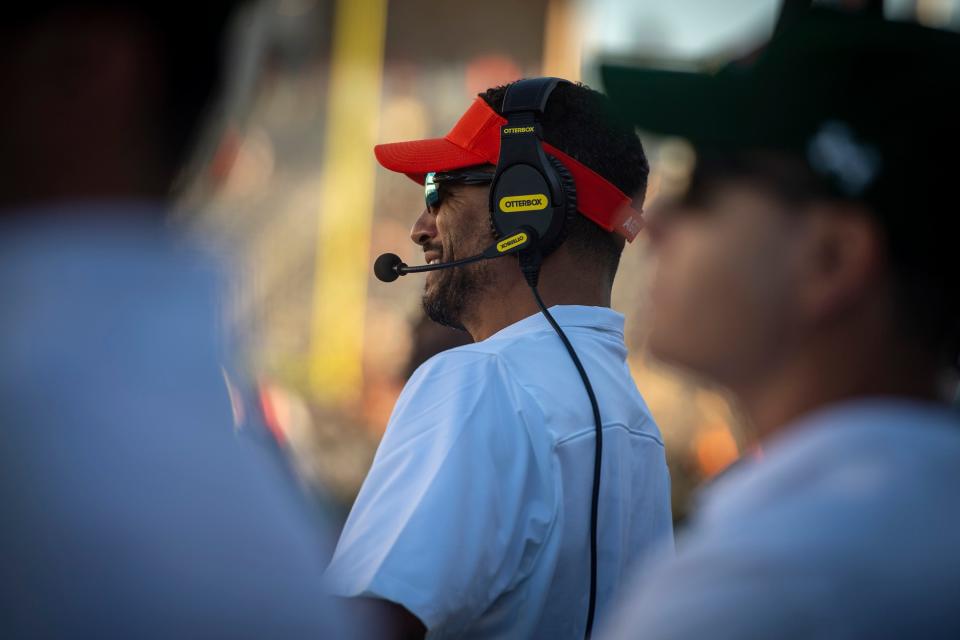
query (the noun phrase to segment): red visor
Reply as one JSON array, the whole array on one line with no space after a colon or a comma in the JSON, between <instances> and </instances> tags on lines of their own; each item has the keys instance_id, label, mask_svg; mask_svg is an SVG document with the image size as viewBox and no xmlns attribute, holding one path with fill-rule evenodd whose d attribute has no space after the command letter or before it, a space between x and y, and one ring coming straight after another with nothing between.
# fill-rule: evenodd
<instances>
[{"instance_id":1,"label":"red visor","mask_svg":"<svg viewBox=\"0 0 960 640\"><path fill-rule=\"evenodd\" d=\"M497 164L500 146L500 128L508 121L493 110L482 98L478 97L445 137L439 138L377 145L374 150L378 161L387 169L405 174L422 185L426 173L433 171L447 171L482 164ZM631 199L608 181L584 165L551 145L544 143L543 147L548 154L557 158L570 171L576 186L578 211L608 231L617 232L631 242L643 226L642 211L633 208Z\"/></svg>"}]
</instances>

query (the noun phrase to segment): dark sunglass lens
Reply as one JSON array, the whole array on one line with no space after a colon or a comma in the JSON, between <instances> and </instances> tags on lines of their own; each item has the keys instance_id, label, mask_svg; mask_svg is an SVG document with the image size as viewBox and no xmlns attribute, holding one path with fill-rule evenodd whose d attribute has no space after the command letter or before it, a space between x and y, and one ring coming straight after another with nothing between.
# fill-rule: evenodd
<instances>
[{"instance_id":1,"label":"dark sunglass lens","mask_svg":"<svg viewBox=\"0 0 960 640\"><path fill-rule=\"evenodd\" d=\"M439 203L440 198L439 187L436 181L436 176L435 172L431 172L426 175L424 186L425 192L425 203L428 209L436 207Z\"/></svg>"}]
</instances>

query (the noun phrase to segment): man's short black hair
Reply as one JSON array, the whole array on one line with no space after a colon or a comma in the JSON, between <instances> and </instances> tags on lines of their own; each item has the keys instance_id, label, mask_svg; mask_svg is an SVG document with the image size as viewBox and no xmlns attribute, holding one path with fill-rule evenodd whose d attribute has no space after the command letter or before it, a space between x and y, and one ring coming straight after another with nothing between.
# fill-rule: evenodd
<instances>
[{"instance_id":1,"label":"man's short black hair","mask_svg":"<svg viewBox=\"0 0 960 640\"><path fill-rule=\"evenodd\" d=\"M580 83L574 84L561 83L552 93L542 120L544 140L577 160L610 182L624 193L641 203L646 190L649 166L642 144L633 126L617 115L607 97ZM614 233L608 232L584 216L579 215L568 225L566 245L583 258L608 267L611 277L616 273L623 244ZM480 95L497 113L502 113L503 100L509 85L489 89Z\"/></svg>"},{"instance_id":2,"label":"man's short black hair","mask_svg":"<svg viewBox=\"0 0 960 640\"><path fill-rule=\"evenodd\" d=\"M26 29L35 24L63 13L98 15L102 14L127 16L143 25L154 39L159 49L163 76L157 79L163 89L164 102L159 115L167 159L170 166L176 167L183 161L210 105L222 83L222 54L226 31L232 17L247 0L206 0L188 5L172 2L137 2L129 0L37 0L29 2L16 2L4 11L0 24L0 37Z\"/></svg>"}]
</instances>

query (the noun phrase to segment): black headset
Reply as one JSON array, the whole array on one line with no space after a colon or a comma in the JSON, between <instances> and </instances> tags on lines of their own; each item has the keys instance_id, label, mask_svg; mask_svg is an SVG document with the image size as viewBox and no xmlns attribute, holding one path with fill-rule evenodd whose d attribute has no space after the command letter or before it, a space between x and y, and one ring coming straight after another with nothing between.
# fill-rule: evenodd
<instances>
[{"instance_id":1,"label":"black headset","mask_svg":"<svg viewBox=\"0 0 960 640\"><path fill-rule=\"evenodd\" d=\"M542 257L548 255L565 240L567 222L577 214L575 184L568 170L557 159L546 155L542 145L542 128L540 120L544 113L549 97L558 85L570 83L558 78L547 77L521 80L508 87L501 110L508 123L501 128L500 153L490 191L489 207L493 229L498 239L507 237L520 231L532 229L537 235L530 247L520 252L538 249Z\"/></svg>"},{"instance_id":2,"label":"black headset","mask_svg":"<svg viewBox=\"0 0 960 640\"><path fill-rule=\"evenodd\" d=\"M565 239L569 220L577 214L575 183L566 167L543 150L541 120L551 93L560 84L570 84L558 78L545 77L521 80L508 87L501 111L508 121L501 129L500 154L491 186L489 205L491 220L497 239L503 244L513 242L531 242L518 252L519 263L541 312L562 341L581 378L592 408L595 428L595 451L590 524L590 575L588 608L584 637L590 639L595 615L597 584L597 544L598 510L602 455L602 422L596 397L588 376L570 341L544 304L537 289L541 259L557 248Z\"/></svg>"}]
</instances>

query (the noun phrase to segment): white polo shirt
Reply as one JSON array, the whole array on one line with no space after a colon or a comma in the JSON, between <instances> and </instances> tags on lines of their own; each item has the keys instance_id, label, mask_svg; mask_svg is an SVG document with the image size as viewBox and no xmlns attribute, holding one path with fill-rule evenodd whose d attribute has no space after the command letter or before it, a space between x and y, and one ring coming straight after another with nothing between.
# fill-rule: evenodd
<instances>
[{"instance_id":1,"label":"white polo shirt","mask_svg":"<svg viewBox=\"0 0 960 640\"><path fill-rule=\"evenodd\" d=\"M424 622L431 638L575 638L583 636L589 592L589 536L595 429L588 397L566 350L540 313L509 326L484 341L443 352L422 365L409 381L397 403L371 469L347 521L328 572L337 595L378 597L401 604ZM556 305L551 311L574 345L597 394L604 428L603 468L599 516L598 619L620 587L632 564L656 543L669 540L672 532L668 475L661 436L629 372L623 336L623 316L607 308Z\"/></svg>"},{"instance_id":2,"label":"white polo shirt","mask_svg":"<svg viewBox=\"0 0 960 640\"><path fill-rule=\"evenodd\" d=\"M702 505L687 531L679 537L677 556L651 567L623 601L603 638L622 640L638 638L657 640L804 638L960 638L960 413L945 407L888 399L878 399L833 406L801 419L767 447L761 459L740 464L705 491Z\"/></svg>"}]
</instances>

